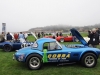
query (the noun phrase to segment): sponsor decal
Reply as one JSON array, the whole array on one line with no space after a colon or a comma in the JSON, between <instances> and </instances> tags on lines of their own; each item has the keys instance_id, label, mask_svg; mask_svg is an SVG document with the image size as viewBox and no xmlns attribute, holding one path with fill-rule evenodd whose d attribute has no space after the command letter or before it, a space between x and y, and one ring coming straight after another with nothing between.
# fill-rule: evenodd
<instances>
[{"instance_id":1,"label":"sponsor decal","mask_svg":"<svg viewBox=\"0 0 100 75\"><path fill-rule=\"evenodd\" d=\"M52 62L59 62L57 61L61 62L65 62L70 60L67 59L70 58L70 53L66 54L48 54L47 56L47 49L44 49L43 52L44 54L42 59L43 63L45 63L49 61Z\"/></svg>"},{"instance_id":2,"label":"sponsor decal","mask_svg":"<svg viewBox=\"0 0 100 75\"><path fill-rule=\"evenodd\" d=\"M48 58L70 58L70 54L48 54Z\"/></svg>"},{"instance_id":3,"label":"sponsor decal","mask_svg":"<svg viewBox=\"0 0 100 75\"><path fill-rule=\"evenodd\" d=\"M33 43L22 43L21 47L23 48L26 47L33 45Z\"/></svg>"},{"instance_id":4,"label":"sponsor decal","mask_svg":"<svg viewBox=\"0 0 100 75\"><path fill-rule=\"evenodd\" d=\"M54 62L59 62L57 61L62 62L69 61L68 58L70 58L70 54L48 54L48 56L47 56L49 61Z\"/></svg>"}]
</instances>

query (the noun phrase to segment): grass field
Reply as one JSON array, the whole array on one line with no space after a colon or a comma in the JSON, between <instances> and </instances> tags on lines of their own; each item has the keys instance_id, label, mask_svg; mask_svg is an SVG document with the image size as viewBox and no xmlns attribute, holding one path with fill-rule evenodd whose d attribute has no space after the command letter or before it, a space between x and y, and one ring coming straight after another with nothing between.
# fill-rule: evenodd
<instances>
[{"instance_id":1,"label":"grass field","mask_svg":"<svg viewBox=\"0 0 100 75\"><path fill-rule=\"evenodd\" d=\"M24 63L17 62L16 60L12 60L13 55L15 52L16 51L10 52L5 52L1 50L0 51L0 75L100 75L100 59L99 57L98 62L96 66L97 67L91 68L86 68L82 66L79 64L72 64L68 65L58 66L55 64L44 64L42 69L40 70L29 70ZM34 41L35 40L31 37L33 36L29 36L28 38L30 41ZM68 42L66 43L61 43L64 44L68 44L73 42Z\"/></svg>"}]
</instances>

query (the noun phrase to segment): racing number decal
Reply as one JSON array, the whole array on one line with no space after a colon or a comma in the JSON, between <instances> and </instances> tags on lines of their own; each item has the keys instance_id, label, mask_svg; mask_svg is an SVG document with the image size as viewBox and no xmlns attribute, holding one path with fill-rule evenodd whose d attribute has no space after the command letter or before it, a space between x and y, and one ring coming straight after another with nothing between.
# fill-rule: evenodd
<instances>
[{"instance_id":1,"label":"racing number decal","mask_svg":"<svg viewBox=\"0 0 100 75\"><path fill-rule=\"evenodd\" d=\"M70 54L48 54L48 58L70 58Z\"/></svg>"}]
</instances>

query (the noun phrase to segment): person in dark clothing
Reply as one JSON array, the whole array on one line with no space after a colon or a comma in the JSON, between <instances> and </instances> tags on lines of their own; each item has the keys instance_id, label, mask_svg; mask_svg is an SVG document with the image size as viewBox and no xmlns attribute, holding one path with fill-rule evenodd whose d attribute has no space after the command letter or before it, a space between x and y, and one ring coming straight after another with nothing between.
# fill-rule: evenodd
<instances>
[{"instance_id":1,"label":"person in dark clothing","mask_svg":"<svg viewBox=\"0 0 100 75\"><path fill-rule=\"evenodd\" d=\"M8 31L7 36L7 41L11 41L12 39L12 37Z\"/></svg>"},{"instance_id":2,"label":"person in dark clothing","mask_svg":"<svg viewBox=\"0 0 100 75\"><path fill-rule=\"evenodd\" d=\"M42 37L41 36L39 31L38 34L38 38Z\"/></svg>"},{"instance_id":3,"label":"person in dark clothing","mask_svg":"<svg viewBox=\"0 0 100 75\"><path fill-rule=\"evenodd\" d=\"M63 36L62 33L61 31L59 35L62 36Z\"/></svg>"},{"instance_id":4,"label":"person in dark clothing","mask_svg":"<svg viewBox=\"0 0 100 75\"><path fill-rule=\"evenodd\" d=\"M92 31L88 36L90 39L88 43L89 46L90 44L94 47L97 47L95 46L99 45L99 35L96 30L97 29L93 28Z\"/></svg>"},{"instance_id":5,"label":"person in dark clothing","mask_svg":"<svg viewBox=\"0 0 100 75\"><path fill-rule=\"evenodd\" d=\"M58 35L58 31L56 34L57 38L59 34Z\"/></svg>"},{"instance_id":6,"label":"person in dark clothing","mask_svg":"<svg viewBox=\"0 0 100 75\"><path fill-rule=\"evenodd\" d=\"M88 30L88 37L90 35L92 31L90 30Z\"/></svg>"},{"instance_id":7,"label":"person in dark clothing","mask_svg":"<svg viewBox=\"0 0 100 75\"><path fill-rule=\"evenodd\" d=\"M99 42L100 40L100 28L96 28L96 30L99 35Z\"/></svg>"},{"instance_id":8,"label":"person in dark clothing","mask_svg":"<svg viewBox=\"0 0 100 75\"><path fill-rule=\"evenodd\" d=\"M43 38L44 36L44 32L41 32L42 36Z\"/></svg>"}]
</instances>

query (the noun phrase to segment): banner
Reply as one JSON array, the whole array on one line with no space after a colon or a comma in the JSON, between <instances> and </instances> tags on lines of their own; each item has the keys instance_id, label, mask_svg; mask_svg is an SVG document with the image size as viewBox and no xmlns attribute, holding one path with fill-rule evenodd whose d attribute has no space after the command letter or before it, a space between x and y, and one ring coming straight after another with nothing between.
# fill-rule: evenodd
<instances>
[{"instance_id":1,"label":"banner","mask_svg":"<svg viewBox=\"0 0 100 75\"><path fill-rule=\"evenodd\" d=\"M3 31L6 35L6 23L2 23L2 33Z\"/></svg>"},{"instance_id":2,"label":"banner","mask_svg":"<svg viewBox=\"0 0 100 75\"><path fill-rule=\"evenodd\" d=\"M6 40L6 23L2 23L2 32L4 32L5 38Z\"/></svg>"}]
</instances>

